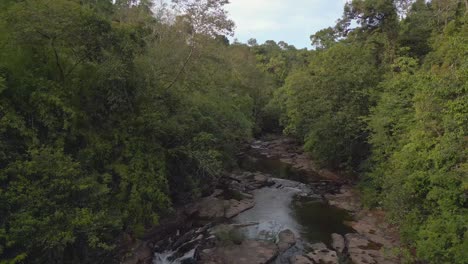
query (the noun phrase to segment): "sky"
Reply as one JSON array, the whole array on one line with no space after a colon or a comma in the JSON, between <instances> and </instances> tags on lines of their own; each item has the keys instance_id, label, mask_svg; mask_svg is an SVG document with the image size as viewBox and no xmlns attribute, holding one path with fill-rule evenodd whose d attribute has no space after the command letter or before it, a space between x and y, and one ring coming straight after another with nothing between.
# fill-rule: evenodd
<instances>
[{"instance_id":1,"label":"sky","mask_svg":"<svg viewBox=\"0 0 468 264\"><path fill-rule=\"evenodd\" d=\"M229 17L236 23L235 36L240 42L246 43L249 38L256 38L259 44L263 43L267 40L284 41L298 48L311 48L310 41L310 35L324 28L335 25L336 20L341 17L345 0L230 0L230 4L225 6L229 13Z\"/></svg>"}]
</instances>

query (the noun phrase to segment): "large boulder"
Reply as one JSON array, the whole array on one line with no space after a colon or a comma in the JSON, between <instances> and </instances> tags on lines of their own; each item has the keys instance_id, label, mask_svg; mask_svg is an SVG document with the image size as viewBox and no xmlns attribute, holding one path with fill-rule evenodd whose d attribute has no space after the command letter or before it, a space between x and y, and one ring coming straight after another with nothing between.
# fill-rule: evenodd
<instances>
[{"instance_id":1,"label":"large boulder","mask_svg":"<svg viewBox=\"0 0 468 264\"><path fill-rule=\"evenodd\" d=\"M282 231L278 234L278 243L277 243L280 253L284 252L296 244L296 240L295 235L291 230L287 229Z\"/></svg>"},{"instance_id":2,"label":"large boulder","mask_svg":"<svg viewBox=\"0 0 468 264\"><path fill-rule=\"evenodd\" d=\"M249 176L248 182L246 184L246 188L249 190L253 190L265 187L274 185L274 183L269 176L259 172L255 172L257 173L251 173Z\"/></svg>"},{"instance_id":3,"label":"large boulder","mask_svg":"<svg viewBox=\"0 0 468 264\"><path fill-rule=\"evenodd\" d=\"M336 250L338 253L342 253L345 247L345 241L343 236L335 233L333 234L332 235L332 248Z\"/></svg>"}]
</instances>

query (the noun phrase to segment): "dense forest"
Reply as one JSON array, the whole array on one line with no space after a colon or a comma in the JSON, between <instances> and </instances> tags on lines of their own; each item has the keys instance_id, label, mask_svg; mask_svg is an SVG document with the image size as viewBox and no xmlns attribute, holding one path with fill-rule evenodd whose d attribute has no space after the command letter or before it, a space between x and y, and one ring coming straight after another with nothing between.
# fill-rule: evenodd
<instances>
[{"instance_id":1,"label":"dense forest","mask_svg":"<svg viewBox=\"0 0 468 264\"><path fill-rule=\"evenodd\" d=\"M468 263L468 49L467 0L350 0L336 25L311 35L312 50L298 49L284 42L268 41L261 45L253 38L246 44L228 41L235 27L224 8L228 0L174 0L170 3L139 0L0 0L0 263L109 263L124 235L139 237L179 205L210 193L212 185L223 172L236 166L236 155L243 143L258 135L279 130L303 143L306 151L323 166L337 170L358 183L367 207L383 207L392 223L399 226L402 242L401 253L407 263Z\"/></svg>"}]
</instances>

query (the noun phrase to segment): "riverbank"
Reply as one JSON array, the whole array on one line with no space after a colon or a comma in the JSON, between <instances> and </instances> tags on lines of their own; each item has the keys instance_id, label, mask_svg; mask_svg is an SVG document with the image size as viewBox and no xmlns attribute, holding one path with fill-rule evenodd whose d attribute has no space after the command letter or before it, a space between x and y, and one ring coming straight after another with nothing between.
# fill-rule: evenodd
<instances>
[{"instance_id":1,"label":"riverbank","mask_svg":"<svg viewBox=\"0 0 468 264\"><path fill-rule=\"evenodd\" d=\"M385 223L383 211L364 209L360 201L359 194L352 184L331 171L318 168L313 162L292 139L281 137L271 137L253 142L241 160L242 170L222 176L213 194L178 210L176 218L170 219L144 241L124 263L205 263L209 264L246 263L289 263L294 264L321 263L398 263L398 259L392 256L392 251L398 244L398 238L391 226ZM351 216L339 218L341 210Z\"/></svg>"}]
</instances>

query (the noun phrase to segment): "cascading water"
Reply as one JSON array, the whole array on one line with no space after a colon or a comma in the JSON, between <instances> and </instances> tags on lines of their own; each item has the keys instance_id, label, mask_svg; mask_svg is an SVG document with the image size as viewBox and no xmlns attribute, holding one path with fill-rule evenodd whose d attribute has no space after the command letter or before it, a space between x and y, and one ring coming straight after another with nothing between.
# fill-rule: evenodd
<instances>
[{"instance_id":1,"label":"cascading water","mask_svg":"<svg viewBox=\"0 0 468 264\"><path fill-rule=\"evenodd\" d=\"M168 251L161 253L155 253L155 255L153 259L153 264L181 264L192 263L194 259L194 255L196 250L195 248L187 252L182 256L177 258L175 258L177 251Z\"/></svg>"}]
</instances>

